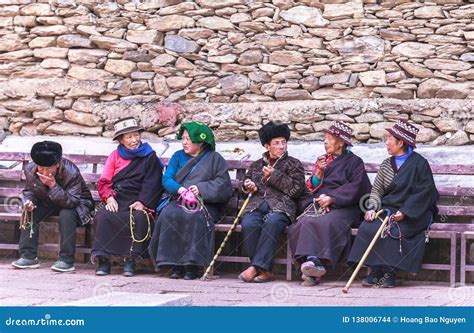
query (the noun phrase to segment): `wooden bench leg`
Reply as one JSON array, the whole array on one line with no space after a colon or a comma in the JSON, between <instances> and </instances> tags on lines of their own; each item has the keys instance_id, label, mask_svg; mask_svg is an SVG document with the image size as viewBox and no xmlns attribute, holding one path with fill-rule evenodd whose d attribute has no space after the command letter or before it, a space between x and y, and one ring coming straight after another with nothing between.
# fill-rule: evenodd
<instances>
[{"instance_id":1,"label":"wooden bench leg","mask_svg":"<svg viewBox=\"0 0 474 333\"><path fill-rule=\"evenodd\" d=\"M291 281L292 279L292 255L289 241L287 241L287 256L286 261L287 259L286 270L286 279L287 281Z\"/></svg>"},{"instance_id":2,"label":"wooden bench leg","mask_svg":"<svg viewBox=\"0 0 474 333\"><path fill-rule=\"evenodd\" d=\"M467 243L466 234L462 233L461 236L461 249L460 268L460 283L461 285L465 285L466 275L466 257Z\"/></svg>"},{"instance_id":3,"label":"wooden bench leg","mask_svg":"<svg viewBox=\"0 0 474 333\"><path fill-rule=\"evenodd\" d=\"M450 259L450 286L454 286L456 282L456 253L457 237L457 233L455 232L451 232L451 236L450 238L451 242Z\"/></svg>"}]
</instances>

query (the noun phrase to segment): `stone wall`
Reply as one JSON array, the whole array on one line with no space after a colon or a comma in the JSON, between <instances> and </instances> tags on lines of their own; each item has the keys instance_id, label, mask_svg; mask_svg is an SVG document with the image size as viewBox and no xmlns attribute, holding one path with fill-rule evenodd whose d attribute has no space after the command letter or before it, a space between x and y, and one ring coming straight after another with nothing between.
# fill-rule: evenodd
<instances>
[{"instance_id":1,"label":"stone wall","mask_svg":"<svg viewBox=\"0 0 474 333\"><path fill-rule=\"evenodd\" d=\"M143 1L63 0L0 0L0 127L11 133L23 135L54 134L110 135L111 123L116 119L128 114L140 117L147 130L162 136L171 134L179 121L190 119L202 120L212 125L220 139L253 139L260 124L269 118L289 121L298 139L312 140L321 138L320 129L334 119L341 119L353 124L360 142L380 141L383 128L398 118L408 118L424 127L421 141L445 144L465 144L474 141L474 115L472 102L474 82L474 5L457 0L441 0L432 2L388 1L246 0L205 0L187 1L165 0ZM185 108L156 108L163 102L180 102Z\"/></svg>"}]
</instances>

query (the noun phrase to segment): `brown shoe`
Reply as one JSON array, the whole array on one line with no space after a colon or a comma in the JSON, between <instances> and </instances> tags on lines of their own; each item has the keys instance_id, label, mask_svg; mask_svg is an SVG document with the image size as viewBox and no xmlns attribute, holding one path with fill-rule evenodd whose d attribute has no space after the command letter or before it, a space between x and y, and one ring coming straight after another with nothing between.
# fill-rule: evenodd
<instances>
[{"instance_id":1,"label":"brown shoe","mask_svg":"<svg viewBox=\"0 0 474 333\"><path fill-rule=\"evenodd\" d=\"M262 272L262 273L258 275L258 276L254 278L254 282L259 283L263 283L270 282L275 280L274 276L272 272Z\"/></svg>"},{"instance_id":2,"label":"brown shoe","mask_svg":"<svg viewBox=\"0 0 474 333\"><path fill-rule=\"evenodd\" d=\"M257 275L257 269L253 266L251 266L245 270L239 275L239 279L243 281L244 282L252 282Z\"/></svg>"}]
</instances>

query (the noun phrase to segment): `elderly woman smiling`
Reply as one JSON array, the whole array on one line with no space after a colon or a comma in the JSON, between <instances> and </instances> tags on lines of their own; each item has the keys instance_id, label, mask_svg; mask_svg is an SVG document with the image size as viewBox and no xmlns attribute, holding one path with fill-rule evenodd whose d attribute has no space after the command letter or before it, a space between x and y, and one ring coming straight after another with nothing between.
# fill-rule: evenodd
<instances>
[{"instance_id":1,"label":"elderly woman smiling","mask_svg":"<svg viewBox=\"0 0 474 333\"><path fill-rule=\"evenodd\" d=\"M111 269L110 256L124 257L123 275L132 277L135 273L135 260L137 256L147 255L148 240L151 236L152 216L163 191L161 183L162 175L162 167L160 161L149 144L141 142L141 134L143 130L133 118L125 118L116 122L114 126L115 132L114 139L119 142L118 148L110 154L106 162L100 179L97 184L100 197L105 205L98 210L95 219L95 231L92 252L93 259L98 257L97 275L108 275Z\"/></svg>"}]
</instances>

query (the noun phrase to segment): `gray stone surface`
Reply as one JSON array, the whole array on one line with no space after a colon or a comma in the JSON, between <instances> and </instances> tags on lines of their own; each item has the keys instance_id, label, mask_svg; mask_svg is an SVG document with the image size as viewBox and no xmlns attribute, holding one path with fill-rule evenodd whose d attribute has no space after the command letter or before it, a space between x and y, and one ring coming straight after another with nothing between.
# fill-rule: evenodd
<instances>
[{"instance_id":1,"label":"gray stone surface","mask_svg":"<svg viewBox=\"0 0 474 333\"><path fill-rule=\"evenodd\" d=\"M226 274L207 282L199 281L172 280L162 275L141 270L134 278L122 277L120 267L113 267L112 274L106 277L98 277L94 275L94 264L76 264L75 274L54 273L49 268L52 262L42 261L40 269L28 270L20 270L11 268L9 259L0 259L0 306L40 306L63 305L90 297L103 297L118 292L137 294L157 294L161 295L172 294L192 297L192 306L369 306L474 306L474 285L452 288L446 283L411 281L404 281L401 286L393 289L380 289L362 288L358 279L354 283L348 294L343 294L341 290L347 281L347 277L326 277L320 285L313 287L300 286L300 280L286 282L281 275L274 282L262 284L240 282L235 274Z\"/></svg>"},{"instance_id":2,"label":"gray stone surface","mask_svg":"<svg viewBox=\"0 0 474 333\"><path fill-rule=\"evenodd\" d=\"M119 292L112 292L98 295L63 304L65 306L187 306L192 305L192 298L188 295L180 294L148 293Z\"/></svg>"}]
</instances>

